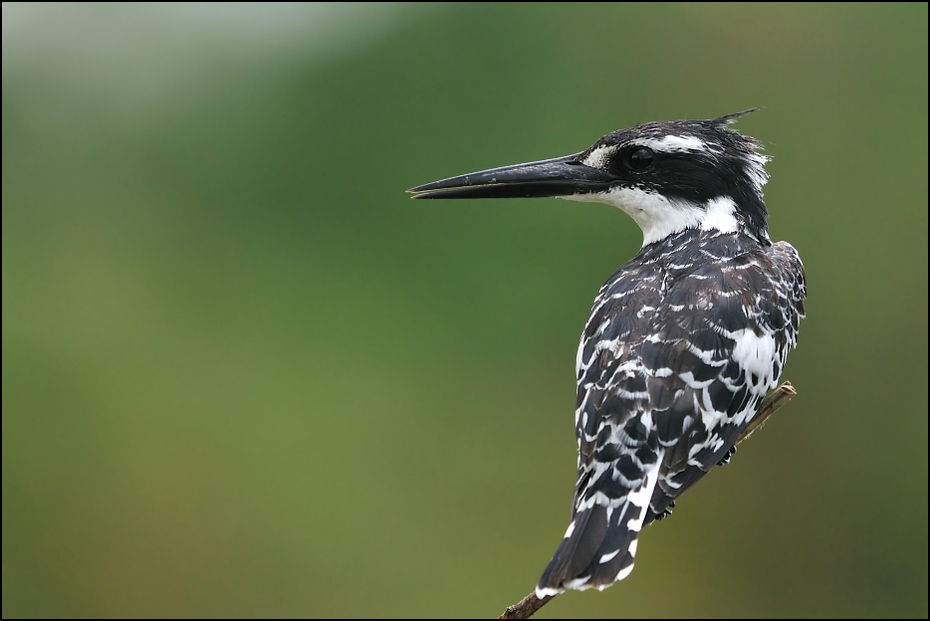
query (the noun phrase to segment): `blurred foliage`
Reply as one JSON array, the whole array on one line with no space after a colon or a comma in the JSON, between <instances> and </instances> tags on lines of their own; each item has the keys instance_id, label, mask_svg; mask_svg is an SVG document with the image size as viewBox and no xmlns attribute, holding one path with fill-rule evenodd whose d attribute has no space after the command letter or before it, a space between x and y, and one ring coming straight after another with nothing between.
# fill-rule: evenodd
<instances>
[{"instance_id":1,"label":"blurred foliage","mask_svg":"<svg viewBox=\"0 0 930 621\"><path fill-rule=\"evenodd\" d=\"M597 288L642 242L634 222L607 207L549 200L410 202L404 189L456 173L577 152L608 131L650 120L711 117L762 105L738 127L763 140L773 158L766 195L773 238L789 240L801 251L809 276L808 317L785 374L800 392L733 460L686 495L672 518L644 531L635 572L605 592L566 593L539 616L927 617L927 4L874 4L479 4L396 7L356 28L371 5L301 43L249 54L234 41L207 40L153 19L144 38L122 28L129 6L45 7L46 18L74 36L67 45L35 44L28 59L5 46L2 91L2 252L3 616L493 616L531 590L565 529L574 478L574 348ZM89 13L93 29L82 35L67 15Z\"/></svg>"}]
</instances>

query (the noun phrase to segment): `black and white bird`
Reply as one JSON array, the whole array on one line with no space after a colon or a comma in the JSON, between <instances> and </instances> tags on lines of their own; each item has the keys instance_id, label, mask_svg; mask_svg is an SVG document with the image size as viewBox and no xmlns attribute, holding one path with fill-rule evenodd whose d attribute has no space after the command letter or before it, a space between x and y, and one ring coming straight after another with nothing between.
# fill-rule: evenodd
<instances>
[{"instance_id":1,"label":"black and white bird","mask_svg":"<svg viewBox=\"0 0 930 621\"><path fill-rule=\"evenodd\" d=\"M713 467L728 460L768 391L776 387L790 348L796 345L800 320L804 315L805 275L798 253L789 243L770 241L762 188L768 179L758 141L727 126L751 110L710 120L655 122L609 133L579 154L487 170L426 184L410 190L416 198L476 198L555 197L613 205L631 216L644 232L644 244L636 256L618 269L600 289L580 341L576 362L577 384L576 434L579 448L577 476L569 527L535 591L539 598L572 589L605 588L631 573L641 527L669 514L675 500Z\"/></svg>"}]
</instances>

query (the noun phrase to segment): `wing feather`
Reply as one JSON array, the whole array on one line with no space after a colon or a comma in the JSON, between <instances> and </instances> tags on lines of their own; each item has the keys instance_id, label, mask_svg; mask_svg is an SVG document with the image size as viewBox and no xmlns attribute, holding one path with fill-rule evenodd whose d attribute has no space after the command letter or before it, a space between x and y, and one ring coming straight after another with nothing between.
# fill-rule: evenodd
<instances>
[{"instance_id":1,"label":"wing feather","mask_svg":"<svg viewBox=\"0 0 930 621\"><path fill-rule=\"evenodd\" d=\"M726 456L750 421L766 392L775 386L790 347L795 344L806 291L802 264L793 248L784 242L766 247L736 235L707 235L695 230L680 234L691 238L667 240L668 253L659 245L650 246L612 276L599 293L578 349L576 430L579 447L578 472L570 526L536 591L541 596L572 588L605 588L632 570L639 530L667 510L671 503ZM688 260L680 250L689 244L702 260Z\"/></svg>"}]
</instances>

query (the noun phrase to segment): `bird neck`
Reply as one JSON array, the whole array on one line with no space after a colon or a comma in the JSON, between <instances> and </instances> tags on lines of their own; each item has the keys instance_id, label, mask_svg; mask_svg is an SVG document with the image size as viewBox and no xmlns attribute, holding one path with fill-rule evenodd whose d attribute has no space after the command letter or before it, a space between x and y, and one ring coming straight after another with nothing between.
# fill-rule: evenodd
<instances>
[{"instance_id":1,"label":"bird neck","mask_svg":"<svg viewBox=\"0 0 930 621\"><path fill-rule=\"evenodd\" d=\"M766 208L759 191L736 192L735 196L723 195L699 202L664 195L648 189L633 187L616 187L608 191L594 194L580 194L564 197L570 200L589 202L602 202L618 208L628 214L641 228L644 236L643 247L658 242L683 230L695 230L724 233L741 233L752 237L766 245L771 243L766 228Z\"/></svg>"}]
</instances>

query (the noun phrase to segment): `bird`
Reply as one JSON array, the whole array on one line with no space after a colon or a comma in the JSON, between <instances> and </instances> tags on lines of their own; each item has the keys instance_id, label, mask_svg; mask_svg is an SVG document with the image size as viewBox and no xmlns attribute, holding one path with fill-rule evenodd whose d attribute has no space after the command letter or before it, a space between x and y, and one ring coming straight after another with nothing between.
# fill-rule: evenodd
<instances>
[{"instance_id":1,"label":"bird","mask_svg":"<svg viewBox=\"0 0 930 621\"><path fill-rule=\"evenodd\" d=\"M425 184L408 190L414 199L550 197L612 205L629 215L643 231L643 245L637 254L614 272L598 292L580 339L576 360L577 391L575 425L578 448L577 473L568 528L534 592L539 599L569 590L604 589L632 572L641 527L670 515L677 498L718 464L728 463L738 439L755 417L766 394L777 386L790 349L796 346L807 290L804 268L797 251L788 242L771 242L762 190L768 179L761 142L730 127L736 120L757 108L713 119L651 122L606 134L584 151L563 157L490 169Z\"/></svg>"}]
</instances>

